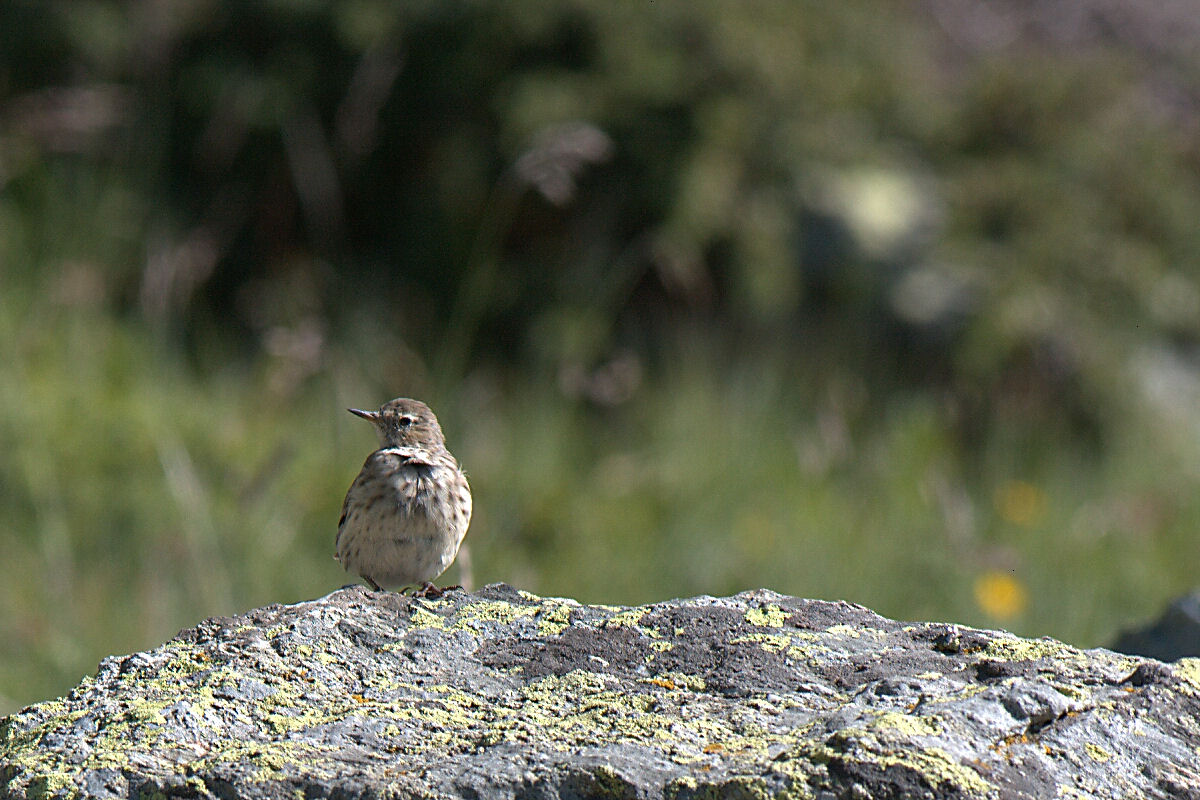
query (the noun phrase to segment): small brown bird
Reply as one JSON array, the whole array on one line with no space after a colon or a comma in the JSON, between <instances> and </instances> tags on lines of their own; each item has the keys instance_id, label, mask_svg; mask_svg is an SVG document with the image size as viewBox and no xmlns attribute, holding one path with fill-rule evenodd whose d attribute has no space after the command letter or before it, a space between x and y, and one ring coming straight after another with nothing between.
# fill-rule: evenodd
<instances>
[{"instance_id":1,"label":"small brown bird","mask_svg":"<svg viewBox=\"0 0 1200 800\"><path fill-rule=\"evenodd\" d=\"M347 571L357 572L373 589L398 589L419 585L418 595L436 597L444 592L432 583L454 561L469 524L473 507L469 484L454 456L446 449L442 431L434 413L421 401L398 397L375 411L347 410L375 424L381 447L371 454L349 489L343 504L335 545L337 559Z\"/></svg>"}]
</instances>

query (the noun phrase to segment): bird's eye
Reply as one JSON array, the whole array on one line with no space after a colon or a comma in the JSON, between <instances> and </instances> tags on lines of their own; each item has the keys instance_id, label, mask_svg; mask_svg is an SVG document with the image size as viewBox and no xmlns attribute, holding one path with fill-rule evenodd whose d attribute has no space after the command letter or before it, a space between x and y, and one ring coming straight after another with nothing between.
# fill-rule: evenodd
<instances>
[{"instance_id":1,"label":"bird's eye","mask_svg":"<svg viewBox=\"0 0 1200 800\"><path fill-rule=\"evenodd\" d=\"M400 428L406 428L410 426L414 421L412 417L406 416L402 416L398 418L397 423Z\"/></svg>"}]
</instances>

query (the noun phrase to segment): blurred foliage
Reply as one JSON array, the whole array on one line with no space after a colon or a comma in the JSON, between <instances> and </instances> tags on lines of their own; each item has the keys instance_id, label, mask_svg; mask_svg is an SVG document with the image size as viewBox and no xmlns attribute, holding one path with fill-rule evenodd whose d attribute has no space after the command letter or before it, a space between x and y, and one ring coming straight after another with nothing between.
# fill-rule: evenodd
<instances>
[{"instance_id":1,"label":"blurred foliage","mask_svg":"<svg viewBox=\"0 0 1200 800\"><path fill-rule=\"evenodd\" d=\"M1200 513L1200 20L1182 0L956 3L668 2L292 2L13 0L0 6L0 386L0 428L0 712L68 688L103 655L150 646L203 616L314 596L349 580L328 556L340 499L374 438L342 409L409 394L431 402L472 479L477 502L463 577L606 603L756 588L861 602L894 617L954 619L1094 644L1191 586Z\"/></svg>"}]
</instances>

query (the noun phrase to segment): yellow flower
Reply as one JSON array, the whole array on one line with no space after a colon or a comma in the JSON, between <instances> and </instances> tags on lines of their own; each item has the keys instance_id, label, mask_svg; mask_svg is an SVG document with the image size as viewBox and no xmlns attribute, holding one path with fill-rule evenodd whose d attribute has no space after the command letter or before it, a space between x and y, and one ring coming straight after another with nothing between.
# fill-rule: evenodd
<instances>
[{"instance_id":1,"label":"yellow flower","mask_svg":"<svg viewBox=\"0 0 1200 800\"><path fill-rule=\"evenodd\" d=\"M1028 593L1024 585L1011 574L995 570L989 570L976 578L974 584L974 596L979 607L992 618L1002 621L1010 619L1022 613L1028 605Z\"/></svg>"}]
</instances>

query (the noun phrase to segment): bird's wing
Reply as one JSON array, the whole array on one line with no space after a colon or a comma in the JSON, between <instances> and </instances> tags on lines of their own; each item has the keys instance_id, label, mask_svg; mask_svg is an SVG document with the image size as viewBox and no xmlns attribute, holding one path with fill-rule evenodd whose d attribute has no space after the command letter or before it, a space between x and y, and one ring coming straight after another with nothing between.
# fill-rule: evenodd
<instances>
[{"instance_id":1,"label":"bird's wing","mask_svg":"<svg viewBox=\"0 0 1200 800\"><path fill-rule=\"evenodd\" d=\"M348 513L348 509L351 493L349 490L346 496L344 499L338 524L338 536L335 540L335 548L340 538L341 530L346 520Z\"/></svg>"}]
</instances>

